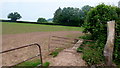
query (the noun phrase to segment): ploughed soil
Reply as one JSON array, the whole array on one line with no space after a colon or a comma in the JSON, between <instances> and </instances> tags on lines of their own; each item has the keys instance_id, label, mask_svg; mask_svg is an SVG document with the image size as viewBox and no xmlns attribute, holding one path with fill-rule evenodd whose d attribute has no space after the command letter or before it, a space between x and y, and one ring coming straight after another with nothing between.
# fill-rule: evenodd
<instances>
[{"instance_id":1,"label":"ploughed soil","mask_svg":"<svg viewBox=\"0 0 120 68\"><path fill-rule=\"evenodd\" d=\"M48 54L52 48L68 48L73 47L73 44L67 44L63 45L59 44L51 44L50 40L49 42L51 36L69 37L70 38L77 38L82 35L83 35L82 32L78 31L56 31L54 32L36 32L30 33L18 34L14 34L2 35L2 51L17 47L18 47L28 44L34 43L38 43L41 47L42 51L43 61L46 61L46 59L53 59L50 57L48 57ZM2 54L2 63L5 67L6 65L8 66L13 65L21 61L31 57L34 56L39 53L38 50L39 49L35 46L30 46L32 47L29 47L17 50L7 53ZM63 53L62 52L58 55L62 54L60 55L64 55L69 54L69 55L68 58L71 54L71 56L74 56L67 59L73 59L76 61L74 62L78 62L82 65L79 66L84 66L85 64L85 63L81 58L81 54L77 54L73 55L68 52L67 54L67 52ZM65 60L60 60L58 56L58 58L59 60L57 61L61 61L61 62ZM50 43L50 47L48 51L48 46ZM54 61L52 61L53 64L51 65L54 65ZM74 67L75 65L75 63L73 62ZM72 62L73 61L68 61L68 62ZM78 66L80 65L78 64L77 64ZM80 60L81 62L78 61ZM56 60L55 62L57 62ZM64 64L63 62L62 64Z\"/></svg>"}]
</instances>

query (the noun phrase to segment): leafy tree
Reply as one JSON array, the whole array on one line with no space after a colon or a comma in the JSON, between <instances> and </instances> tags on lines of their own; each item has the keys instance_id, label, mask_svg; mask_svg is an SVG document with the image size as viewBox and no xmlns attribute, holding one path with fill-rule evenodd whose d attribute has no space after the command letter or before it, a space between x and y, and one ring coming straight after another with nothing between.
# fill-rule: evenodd
<instances>
[{"instance_id":1,"label":"leafy tree","mask_svg":"<svg viewBox=\"0 0 120 68\"><path fill-rule=\"evenodd\" d=\"M80 8L67 7L66 9L66 7L62 9L61 8L57 9L54 15L54 22L65 25L78 26L80 26L83 21L82 22L83 15L84 17L84 12L79 9Z\"/></svg>"},{"instance_id":2,"label":"leafy tree","mask_svg":"<svg viewBox=\"0 0 120 68\"><path fill-rule=\"evenodd\" d=\"M107 28L105 24L108 22L106 21L116 20L117 18L117 14L115 8L104 4L99 4L101 5L96 6L94 9L89 12L86 18L85 27L85 31L90 32L93 36L93 37L97 39L99 36L99 34L103 35L101 34L106 34L107 29L106 31Z\"/></svg>"},{"instance_id":3,"label":"leafy tree","mask_svg":"<svg viewBox=\"0 0 120 68\"><path fill-rule=\"evenodd\" d=\"M12 19L10 20L12 21L16 21L18 19L22 18L20 14L17 12L12 13L8 14L8 18Z\"/></svg>"},{"instance_id":4,"label":"leafy tree","mask_svg":"<svg viewBox=\"0 0 120 68\"><path fill-rule=\"evenodd\" d=\"M78 8L68 7L64 7L62 10L60 7L55 11L54 15L53 22L65 25L78 26L80 26L84 23L85 15L87 15L87 12L90 11L90 10L92 7L88 5L87 5L83 7L82 6L82 10Z\"/></svg>"},{"instance_id":5,"label":"leafy tree","mask_svg":"<svg viewBox=\"0 0 120 68\"><path fill-rule=\"evenodd\" d=\"M120 0L118 3L118 7L120 8Z\"/></svg>"},{"instance_id":6,"label":"leafy tree","mask_svg":"<svg viewBox=\"0 0 120 68\"><path fill-rule=\"evenodd\" d=\"M59 18L62 11L63 10L59 7L55 12L54 15L53 22L58 23L59 22Z\"/></svg>"},{"instance_id":7,"label":"leafy tree","mask_svg":"<svg viewBox=\"0 0 120 68\"><path fill-rule=\"evenodd\" d=\"M86 5L82 7L82 11L86 14L94 7L88 6L90 5Z\"/></svg>"},{"instance_id":8,"label":"leafy tree","mask_svg":"<svg viewBox=\"0 0 120 68\"><path fill-rule=\"evenodd\" d=\"M37 22L40 23L46 22L48 21L44 18L38 18Z\"/></svg>"}]
</instances>

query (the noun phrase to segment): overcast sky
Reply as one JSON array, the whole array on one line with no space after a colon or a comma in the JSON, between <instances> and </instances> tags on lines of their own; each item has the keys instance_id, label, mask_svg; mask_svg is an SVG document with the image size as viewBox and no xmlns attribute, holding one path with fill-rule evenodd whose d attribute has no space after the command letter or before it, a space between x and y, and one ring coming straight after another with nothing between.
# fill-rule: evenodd
<instances>
[{"instance_id":1,"label":"overcast sky","mask_svg":"<svg viewBox=\"0 0 120 68\"><path fill-rule=\"evenodd\" d=\"M65 7L75 7L80 8L84 6L85 5L95 6L101 3L104 3L109 5L113 5L117 6L118 5L118 1L120 1L120 0L0 0L0 13L3 15L0 15L0 19L7 19L7 15L12 12L16 12L21 13L19 14L23 17L19 20L21 20L36 21L38 21L36 20L40 17L43 17L47 19L50 18L52 18L55 11L57 9L60 7L62 8Z\"/></svg>"}]
</instances>

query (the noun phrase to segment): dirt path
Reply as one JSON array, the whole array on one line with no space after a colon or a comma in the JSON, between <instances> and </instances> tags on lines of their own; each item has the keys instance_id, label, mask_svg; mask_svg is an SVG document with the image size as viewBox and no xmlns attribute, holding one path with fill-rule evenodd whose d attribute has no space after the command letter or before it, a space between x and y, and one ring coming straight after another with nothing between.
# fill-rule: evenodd
<instances>
[{"instance_id":1,"label":"dirt path","mask_svg":"<svg viewBox=\"0 0 120 68\"><path fill-rule=\"evenodd\" d=\"M51 58L45 60L50 62L50 66L87 66L85 63L85 62L82 58L81 56L83 55L81 53L77 53L77 51L76 50L83 41L84 40L79 40L78 43L73 46L73 47L65 49L59 53L57 57L54 57L50 59Z\"/></svg>"},{"instance_id":2,"label":"dirt path","mask_svg":"<svg viewBox=\"0 0 120 68\"><path fill-rule=\"evenodd\" d=\"M21 34L17 34L3 35L2 38L2 50L5 50L21 46L27 44L33 43L36 42L41 45L43 57L45 56L48 51L47 48L49 36L55 35L56 36L68 36L74 38L76 38L80 36L81 34L82 36L82 33L78 31L57 31L55 32L37 32L29 33ZM13 52L15 53L12 52L8 54L8 53L3 55L3 59L2 59L3 61L3 63L2 61L3 65L11 65L27 58L35 55L36 53L37 55L36 51L39 51L35 48L37 47L30 47L32 48L28 47L30 48L26 48L22 50L23 49L16 51Z\"/></svg>"}]
</instances>

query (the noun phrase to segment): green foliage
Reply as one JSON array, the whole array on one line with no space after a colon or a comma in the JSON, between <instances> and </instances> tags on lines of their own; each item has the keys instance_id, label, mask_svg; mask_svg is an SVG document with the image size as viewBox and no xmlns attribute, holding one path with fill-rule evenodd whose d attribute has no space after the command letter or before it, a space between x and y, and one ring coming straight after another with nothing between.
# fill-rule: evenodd
<instances>
[{"instance_id":1,"label":"green foliage","mask_svg":"<svg viewBox=\"0 0 120 68\"><path fill-rule=\"evenodd\" d=\"M54 15L53 22L58 23L59 23L59 19L61 18L59 18L62 12L62 9L60 7L55 11Z\"/></svg>"},{"instance_id":2,"label":"green foliage","mask_svg":"<svg viewBox=\"0 0 120 68\"><path fill-rule=\"evenodd\" d=\"M53 55L51 56L56 57L59 53L60 52L54 51L49 55Z\"/></svg>"},{"instance_id":3,"label":"green foliage","mask_svg":"<svg viewBox=\"0 0 120 68\"><path fill-rule=\"evenodd\" d=\"M59 52L63 50L65 48L57 48L49 55L53 55L51 56L56 57L59 53Z\"/></svg>"},{"instance_id":4,"label":"green foliage","mask_svg":"<svg viewBox=\"0 0 120 68\"><path fill-rule=\"evenodd\" d=\"M80 21L80 19L79 12L80 12L79 8L68 7L66 8L62 8L64 9L59 8L58 11L57 9L54 15L54 22L66 25L79 25Z\"/></svg>"},{"instance_id":5,"label":"green foliage","mask_svg":"<svg viewBox=\"0 0 120 68\"><path fill-rule=\"evenodd\" d=\"M82 46L81 48L80 46L78 49L77 47L77 52L82 52L83 50Z\"/></svg>"},{"instance_id":6,"label":"green foliage","mask_svg":"<svg viewBox=\"0 0 120 68\"><path fill-rule=\"evenodd\" d=\"M85 13L87 14L87 13L91 8L91 7L87 5L88 6L83 7L83 10L78 9L80 8L67 7L66 9L66 7L62 9L60 8L55 11L53 20L56 24L57 23L65 25L80 26L82 25L84 21Z\"/></svg>"},{"instance_id":7,"label":"green foliage","mask_svg":"<svg viewBox=\"0 0 120 68\"><path fill-rule=\"evenodd\" d=\"M12 19L10 20L12 21L16 21L18 19L22 18L20 14L17 12L12 13L8 14L8 18Z\"/></svg>"},{"instance_id":8,"label":"green foliage","mask_svg":"<svg viewBox=\"0 0 120 68\"><path fill-rule=\"evenodd\" d=\"M118 3L118 7L120 8L120 0Z\"/></svg>"},{"instance_id":9,"label":"green foliage","mask_svg":"<svg viewBox=\"0 0 120 68\"><path fill-rule=\"evenodd\" d=\"M91 66L92 65L96 64L100 64L104 62L104 58L103 54L102 49L98 48L100 47L95 47L97 46L96 42L97 43L96 41L84 41L82 45L81 47L80 45L81 51L82 49L83 57L82 57L87 63L87 64ZM91 40L92 39L90 34L86 34L88 35L85 35L81 37L80 38L88 40ZM78 47L78 49L79 49L79 48Z\"/></svg>"},{"instance_id":10,"label":"green foliage","mask_svg":"<svg viewBox=\"0 0 120 68\"><path fill-rule=\"evenodd\" d=\"M90 65L98 64L103 63L103 59L104 61L103 57L102 52L97 50L98 49L88 48L90 47L85 47L83 50L83 54L84 54L82 58L86 61L87 61L87 64Z\"/></svg>"},{"instance_id":11,"label":"green foliage","mask_svg":"<svg viewBox=\"0 0 120 68\"><path fill-rule=\"evenodd\" d=\"M107 36L104 34L107 34L107 24L106 26L107 21L116 20L117 20L117 15L116 11L114 7L105 5L106 4L102 4L100 5L99 5L92 9L88 14L84 25L85 29L84 31L86 32L90 32L94 38L95 39L101 38L100 37L100 35L104 35L105 38Z\"/></svg>"},{"instance_id":12,"label":"green foliage","mask_svg":"<svg viewBox=\"0 0 120 68\"><path fill-rule=\"evenodd\" d=\"M92 48L95 49L97 49L96 53L97 51L98 53L96 55L100 52L102 52L104 48L107 38L107 21L110 21L115 20L116 22L116 26L115 41L114 56L113 55L114 59L112 59L116 62L119 62L120 63L118 60L120 60L120 45L119 47L120 43L119 44L120 40L120 8L112 6L110 6L103 4L101 4L99 5L94 8L89 12L88 12L85 23L84 24L84 32L90 32L91 34L91 39L95 41L96 41L96 45ZM101 55L102 55L102 53L98 54ZM94 60L94 59L95 58L91 59ZM101 58L102 60L102 57Z\"/></svg>"},{"instance_id":13,"label":"green foliage","mask_svg":"<svg viewBox=\"0 0 120 68\"><path fill-rule=\"evenodd\" d=\"M115 43L114 54L113 58L117 65L118 63L120 66L120 61L117 60L120 60L120 8L116 8L116 11L118 15L118 20L116 22L116 30L115 39Z\"/></svg>"},{"instance_id":14,"label":"green foliage","mask_svg":"<svg viewBox=\"0 0 120 68\"><path fill-rule=\"evenodd\" d=\"M48 21L44 18L38 18L37 22L39 23L43 23Z\"/></svg>"},{"instance_id":15,"label":"green foliage","mask_svg":"<svg viewBox=\"0 0 120 68\"><path fill-rule=\"evenodd\" d=\"M87 13L94 7L88 6L90 5L86 5L82 7L82 11L84 12L86 18Z\"/></svg>"},{"instance_id":16,"label":"green foliage","mask_svg":"<svg viewBox=\"0 0 120 68\"><path fill-rule=\"evenodd\" d=\"M50 62L47 62L43 63L43 68L48 68L50 64Z\"/></svg>"}]
</instances>

